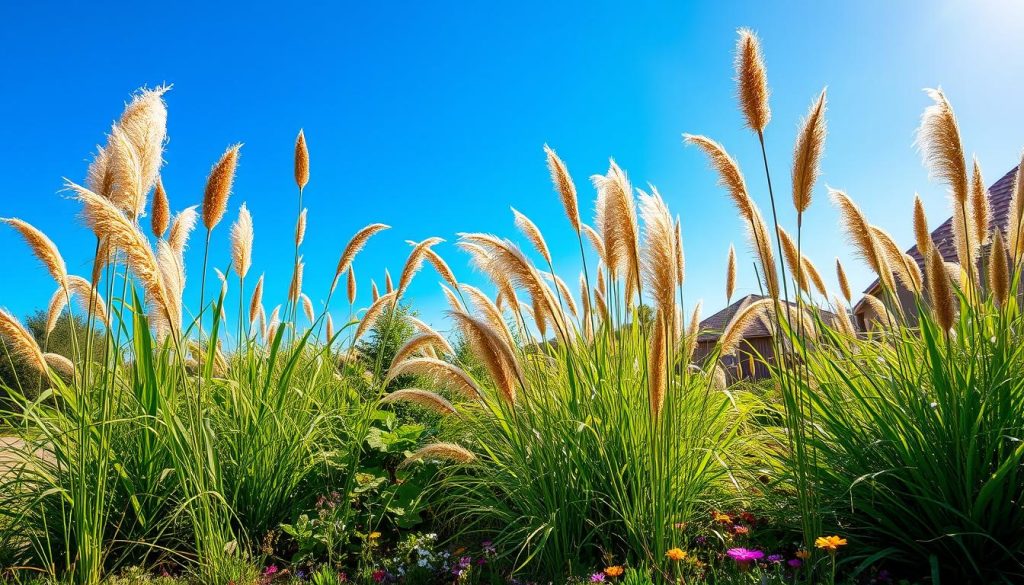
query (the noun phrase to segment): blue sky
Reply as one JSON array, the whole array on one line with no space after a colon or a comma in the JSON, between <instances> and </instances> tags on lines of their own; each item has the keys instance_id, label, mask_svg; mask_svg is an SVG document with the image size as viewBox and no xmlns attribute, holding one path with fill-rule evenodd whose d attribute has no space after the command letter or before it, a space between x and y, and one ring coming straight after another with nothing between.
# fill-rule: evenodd
<instances>
[{"instance_id":1,"label":"blue sky","mask_svg":"<svg viewBox=\"0 0 1024 585\"><path fill-rule=\"evenodd\" d=\"M824 85L829 89L829 131L822 177L806 220L805 247L831 284L834 256L846 259L854 286L862 289L871 277L849 254L824 185L846 189L874 221L888 230L909 247L913 192L921 192L934 225L948 215L944 188L929 179L913 146L914 130L928 101L921 88L943 86L959 114L966 150L977 154L990 184L1015 165L1024 144L1024 120L1018 103L1024 90L1024 46L1015 27L1024 15L1024 4L989 0L980 2L714 3L693 6L678 2L264 3L4 3L0 10L0 54L5 55L4 88L0 93L3 189L0 216L19 216L44 230L60 246L73 273L88 274L94 239L77 219L78 204L59 192L64 177L82 181L90 154L135 88L172 82L164 180L174 211L200 202L207 170L229 143L245 142L228 219L244 200L253 212L256 231L253 271L268 273L267 305L283 301L290 276L296 196L291 170L294 135L304 127L311 151L312 178L305 199L310 215L306 244L306 292L322 301L341 250L353 231L376 220L394 227L372 241L356 261L361 303L369 303L369 277L381 282L384 267L398 274L409 249L404 240L438 235L448 241L438 248L463 279L479 282L453 244L459 231L484 231L515 237L510 204L531 217L545 233L560 273L571 278L580 269L572 233L549 183L541 146L548 142L563 156L576 180L586 221L592 216L594 193L586 177L605 171L612 155L640 187L653 182L682 220L687 261L686 301L704 299L706 315L724 305L724 263L730 242L740 251L740 294L757 290L741 224L700 153L681 144L682 132L706 134L722 142L743 166L753 195L768 211L757 140L744 129L734 100L731 62L736 28L748 25L760 34L766 55L774 116L766 136L785 225L791 225L788 174L798 120ZM11 230L0 230L7 267L0 303L21 316L45 304L54 285ZM422 314L442 328L439 278L427 267L409 292ZM214 233L213 264L227 265L227 220ZM197 295L201 245L189 250L191 295Z\"/></svg>"}]
</instances>

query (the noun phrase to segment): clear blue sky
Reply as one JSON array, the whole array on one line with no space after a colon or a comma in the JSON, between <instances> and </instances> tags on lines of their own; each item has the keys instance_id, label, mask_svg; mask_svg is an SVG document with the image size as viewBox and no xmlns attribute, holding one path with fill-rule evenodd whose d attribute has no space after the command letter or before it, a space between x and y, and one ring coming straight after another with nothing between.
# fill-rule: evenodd
<instances>
[{"instance_id":1,"label":"clear blue sky","mask_svg":"<svg viewBox=\"0 0 1024 585\"><path fill-rule=\"evenodd\" d=\"M245 142L228 219L246 200L256 223L254 272L268 272L267 310L285 296L290 270L296 198L291 169L294 134L304 127L311 149L306 291L322 301L341 249L354 230L375 220L393 225L356 260L362 303L368 302L368 278L399 272L409 248L403 241L441 235L449 241L438 248L462 277L479 282L453 244L457 231L486 231L514 237L510 204L530 216L542 228L566 277L579 270L572 236L548 179L541 146L548 142L563 156L576 179L585 216L592 217L591 174L605 171L613 155L638 186L655 183L682 221L688 264L686 300L705 299L705 315L724 304L724 262L730 241L741 251L740 293L756 290L741 224L700 153L681 144L682 132L703 133L720 140L743 165L754 197L767 205L759 153L735 106L731 63L736 27L750 26L760 34L766 54L774 117L766 135L785 218L789 222L789 158L799 118L823 85L829 88L829 131L823 175L807 218L808 253L833 283L833 257L850 258L824 185L846 189L876 222L909 247L912 195L919 190L935 224L948 215L944 189L929 179L912 144L919 115L928 102L921 88L943 86L960 116L966 150L978 154L990 184L1015 165L1024 142L1024 49L1019 32L1024 4L988 1L976 2L741 3L688 6L681 2L352 3L146 3L4 3L0 10L0 54L4 54L0 215L21 217L47 232L61 248L73 273L88 274L93 239L77 220L78 204L59 193L63 176L82 181L90 154L137 87L172 82L164 179L174 211L200 202L207 170L229 143ZM45 304L54 285L9 228L0 231L6 266L0 304L22 315ZM443 302L435 275L428 267L410 291L425 317L439 325ZM227 220L215 232L214 264L226 265ZM190 250L191 295L197 295L201 245ZM855 288L868 284L869 274L852 259L847 262Z\"/></svg>"}]
</instances>

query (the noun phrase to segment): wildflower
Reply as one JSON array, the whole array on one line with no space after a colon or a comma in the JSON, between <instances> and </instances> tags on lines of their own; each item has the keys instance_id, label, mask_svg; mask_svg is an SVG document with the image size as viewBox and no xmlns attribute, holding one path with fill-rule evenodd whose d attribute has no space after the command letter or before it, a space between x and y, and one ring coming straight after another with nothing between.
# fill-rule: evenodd
<instances>
[{"instance_id":1,"label":"wildflower","mask_svg":"<svg viewBox=\"0 0 1024 585\"><path fill-rule=\"evenodd\" d=\"M799 549L795 554L796 557L800 559L805 561L809 559L811 555L810 551L803 549Z\"/></svg>"},{"instance_id":2,"label":"wildflower","mask_svg":"<svg viewBox=\"0 0 1024 585\"><path fill-rule=\"evenodd\" d=\"M622 575L624 571L623 567L619 565L614 565L605 568L604 573L608 576L613 578L618 577Z\"/></svg>"},{"instance_id":3,"label":"wildflower","mask_svg":"<svg viewBox=\"0 0 1024 585\"><path fill-rule=\"evenodd\" d=\"M779 554L772 554L767 557L766 560L774 564L780 564L783 560L783 556Z\"/></svg>"},{"instance_id":4,"label":"wildflower","mask_svg":"<svg viewBox=\"0 0 1024 585\"><path fill-rule=\"evenodd\" d=\"M341 573L338 573L338 578L339 582L343 583L347 583L348 581L348 577L347 573L343 572L339 572Z\"/></svg>"},{"instance_id":5,"label":"wildflower","mask_svg":"<svg viewBox=\"0 0 1024 585\"><path fill-rule=\"evenodd\" d=\"M756 520L755 516L751 513L745 511L740 514L740 519L749 524L755 524Z\"/></svg>"},{"instance_id":6,"label":"wildflower","mask_svg":"<svg viewBox=\"0 0 1024 585\"><path fill-rule=\"evenodd\" d=\"M688 527L686 522L678 522L674 524L674 528L678 530L684 530Z\"/></svg>"},{"instance_id":7,"label":"wildflower","mask_svg":"<svg viewBox=\"0 0 1024 585\"><path fill-rule=\"evenodd\" d=\"M595 572L590 577L590 582L595 583L600 583L605 581L605 574L602 572Z\"/></svg>"},{"instance_id":8,"label":"wildflower","mask_svg":"<svg viewBox=\"0 0 1024 585\"><path fill-rule=\"evenodd\" d=\"M279 568L275 565L269 565L271 566L266 567L264 571L264 576L269 576L277 573Z\"/></svg>"},{"instance_id":9,"label":"wildflower","mask_svg":"<svg viewBox=\"0 0 1024 585\"><path fill-rule=\"evenodd\" d=\"M732 524L732 518L727 514L716 512L713 515L713 520L720 524Z\"/></svg>"},{"instance_id":10,"label":"wildflower","mask_svg":"<svg viewBox=\"0 0 1024 585\"><path fill-rule=\"evenodd\" d=\"M788 559L787 564L792 568L797 569L801 567L803 563L803 561L799 558L794 558L789 560Z\"/></svg>"},{"instance_id":11,"label":"wildflower","mask_svg":"<svg viewBox=\"0 0 1024 585\"><path fill-rule=\"evenodd\" d=\"M838 536L832 535L834 536L818 537L815 541L815 547L824 550L834 555L838 548L847 544L847 540Z\"/></svg>"},{"instance_id":12,"label":"wildflower","mask_svg":"<svg viewBox=\"0 0 1024 585\"><path fill-rule=\"evenodd\" d=\"M738 564L741 568L746 569L753 563L764 557L764 553L762 551L743 548L732 548L727 551L728 556Z\"/></svg>"},{"instance_id":13,"label":"wildflower","mask_svg":"<svg viewBox=\"0 0 1024 585\"><path fill-rule=\"evenodd\" d=\"M370 540L376 540L380 538L381 537L381 533L377 531L372 531L368 536Z\"/></svg>"},{"instance_id":14,"label":"wildflower","mask_svg":"<svg viewBox=\"0 0 1024 585\"><path fill-rule=\"evenodd\" d=\"M749 532L749 528L745 526L741 525L733 525L732 530L733 534L738 535L747 535Z\"/></svg>"},{"instance_id":15,"label":"wildflower","mask_svg":"<svg viewBox=\"0 0 1024 585\"><path fill-rule=\"evenodd\" d=\"M372 577L375 582L379 583L383 582L386 576L386 571L379 569L373 572Z\"/></svg>"},{"instance_id":16,"label":"wildflower","mask_svg":"<svg viewBox=\"0 0 1024 585\"><path fill-rule=\"evenodd\" d=\"M667 551L665 556L671 560L676 561L681 561L687 556L686 552L679 548L672 548Z\"/></svg>"},{"instance_id":17,"label":"wildflower","mask_svg":"<svg viewBox=\"0 0 1024 585\"><path fill-rule=\"evenodd\" d=\"M481 542L481 544L483 551L488 554L492 554L496 552L496 548L490 540Z\"/></svg>"}]
</instances>

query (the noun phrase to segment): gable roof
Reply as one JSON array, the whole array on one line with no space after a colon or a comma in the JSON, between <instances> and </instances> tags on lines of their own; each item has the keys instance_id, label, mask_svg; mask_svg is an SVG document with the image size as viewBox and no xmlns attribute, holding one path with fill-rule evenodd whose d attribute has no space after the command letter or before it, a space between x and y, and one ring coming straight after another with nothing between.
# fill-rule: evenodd
<instances>
[{"instance_id":1,"label":"gable roof","mask_svg":"<svg viewBox=\"0 0 1024 585\"><path fill-rule=\"evenodd\" d=\"M717 340L736 314L745 307L752 303L769 297L756 294L749 294L738 299L726 307L708 317L700 322L699 329L702 333L698 337L698 342ZM768 321L762 318L751 324L743 335L744 339L772 336ZM834 314L824 309L820 309L823 317L829 321L835 318ZM789 306L794 308L798 305L789 301ZM780 298L780 303L785 304Z\"/></svg>"},{"instance_id":2,"label":"gable roof","mask_svg":"<svg viewBox=\"0 0 1024 585\"><path fill-rule=\"evenodd\" d=\"M988 193L991 212L990 225L999 227L1005 235L1009 220L1009 208L1018 167L1015 167L988 188ZM958 262L952 227L952 216L931 232L931 237L945 262ZM905 252L917 262L923 273L925 269L925 259L915 244ZM870 293L878 287L880 281L876 278L863 292ZM860 306L863 299L856 305Z\"/></svg>"}]
</instances>

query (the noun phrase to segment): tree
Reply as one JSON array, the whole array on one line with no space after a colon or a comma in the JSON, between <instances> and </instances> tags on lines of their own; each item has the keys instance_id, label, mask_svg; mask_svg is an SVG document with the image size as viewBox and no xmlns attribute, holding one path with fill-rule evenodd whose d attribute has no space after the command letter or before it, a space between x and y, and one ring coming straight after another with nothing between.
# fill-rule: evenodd
<instances>
[{"instance_id":1,"label":"tree","mask_svg":"<svg viewBox=\"0 0 1024 585\"><path fill-rule=\"evenodd\" d=\"M382 375L387 371L398 351L415 333L415 328L405 317L417 315L408 305L400 304L396 307L387 309L378 317L365 337L357 343L357 351L359 358L370 372L375 372L378 367ZM413 378L403 376L391 381L385 390L391 390L404 387Z\"/></svg>"}]
</instances>

